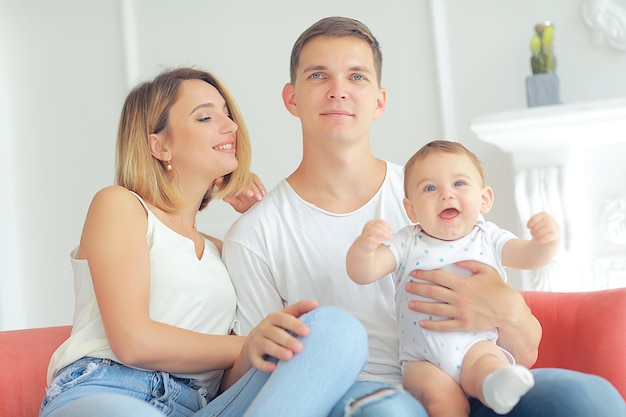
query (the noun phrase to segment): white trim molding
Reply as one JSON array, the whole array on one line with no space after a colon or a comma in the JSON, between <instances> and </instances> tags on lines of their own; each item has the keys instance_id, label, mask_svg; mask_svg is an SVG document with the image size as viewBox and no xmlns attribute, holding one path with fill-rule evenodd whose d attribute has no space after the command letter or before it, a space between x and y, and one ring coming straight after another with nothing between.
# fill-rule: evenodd
<instances>
[{"instance_id":1,"label":"white trim molding","mask_svg":"<svg viewBox=\"0 0 626 417\"><path fill-rule=\"evenodd\" d=\"M592 31L592 40L595 45L599 46L603 46L607 44L616 49L626 51L626 6L622 0L583 0L581 10L583 19Z\"/></svg>"},{"instance_id":2,"label":"white trim molding","mask_svg":"<svg viewBox=\"0 0 626 417\"><path fill-rule=\"evenodd\" d=\"M626 257L622 256L623 257L606 257L598 259L595 266L596 270L596 276L597 284L604 288L617 288L626 287Z\"/></svg>"},{"instance_id":3,"label":"white trim molding","mask_svg":"<svg viewBox=\"0 0 626 417\"><path fill-rule=\"evenodd\" d=\"M435 52L435 61L437 70L440 108L440 114L442 118L443 137L458 138L456 124L455 107L455 97L451 72L450 53L450 48L448 36L447 21L446 11L444 2L440 0L431 0L430 5L432 22L433 40Z\"/></svg>"},{"instance_id":4,"label":"white trim molding","mask_svg":"<svg viewBox=\"0 0 626 417\"><path fill-rule=\"evenodd\" d=\"M137 21L137 9L135 0L120 0L122 28L123 47L125 64L127 87L130 91L140 80L139 47Z\"/></svg>"},{"instance_id":5,"label":"white trim molding","mask_svg":"<svg viewBox=\"0 0 626 417\"><path fill-rule=\"evenodd\" d=\"M599 220L603 234L607 241L613 243L613 244L626 245L626 198L616 198L605 202L600 219Z\"/></svg>"}]
</instances>

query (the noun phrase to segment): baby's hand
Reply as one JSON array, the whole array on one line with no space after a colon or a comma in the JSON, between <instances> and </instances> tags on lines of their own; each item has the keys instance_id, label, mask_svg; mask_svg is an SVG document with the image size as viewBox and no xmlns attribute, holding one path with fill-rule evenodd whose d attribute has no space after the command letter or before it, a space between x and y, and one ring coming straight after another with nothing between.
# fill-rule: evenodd
<instances>
[{"instance_id":1,"label":"baby's hand","mask_svg":"<svg viewBox=\"0 0 626 417\"><path fill-rule=\"evenodd\" d=\"M377 219L369 221L365 226L362 233L358 238L358 247L365 252L373 252L381 244L382 240L391 238L392 229L389 223L383 220Z\"/></svg>"},{"instance_id":2,"label":"baby's hand","mask_svg":"<svg viewBox=\"0 0 626 417\"><path fill-rule=\"evenodd\" d=\"M560 241L561 237L560 228L552 216L545 212L541 212L531 217L527 224L531 234L532 240L535 244L542 245Z\"/></svg>"}]
</instances>

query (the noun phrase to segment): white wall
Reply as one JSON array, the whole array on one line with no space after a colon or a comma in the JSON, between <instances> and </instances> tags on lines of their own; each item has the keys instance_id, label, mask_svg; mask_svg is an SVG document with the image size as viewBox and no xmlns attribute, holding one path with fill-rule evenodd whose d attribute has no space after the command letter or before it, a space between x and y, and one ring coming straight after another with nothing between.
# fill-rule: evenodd
<instances>
[{"instance_id":1,"label":"white wall","mask_svg":"<svg viewBox=\"0 0 626 417\"><path fill-rule=\"evenodd\" d=\"M115 126L125 89L120 50L119 2L106 1L90 2L63 0L53 2L29 0L11 1L0 2L1 51L0 84L2 88L2 134L3 154L0 165L3 188L0 207L2 222L0 261L3 266L0 273L1 328L30 327L71 322L73 289L68 253L77 244L85 214L93 191L113 181L113 171Z\"/></svg>"},{"instance_id":2,"label":"white wall","mask_svg":"<svg viewBox=\"0 0 626 417\"><path fill-rule=\"evenodd\" d=\"M290 48L300 32L319 18L330 15L352 16L367 23L381 42L384 57L383 86L388 89L389 101L385 116L373 125L373 149L378 156L400 163L424 142L454 131L487 164L489 178L498 196L490 219L514 230L519 229L514 212L510 158L491 146L478 142L466 126L477 115L526 106L523 83L528 72L528 44L534 23L548 18L556 22L556 43L564 102L626 95L626 62L626 53L591 46L588 30L580 17L580 1L564 0L528 0L467 2L463 0L437 0L450 45L437 43L433 37L430 1L322 0L312 3L283 0L241 1L93 0L0 0L0 143L4 152L0 162L0 216L6 226L0 236L0 330L71 323L73 304L72 274L68 254L77 245L87 207L95 191L113 181L114 145L119 111L128 87L170 66L194 65L217 73L233 91L247 120L253 143L253 168L270 188L295 168L300 156L299 123L281 106L280 91L287 80ZM221 202L215 202L199 216L199 228L220 237L237 215ZM449 45L451 67L438 71L435 48L445 53ZM440 102L438 80L452 88L452 95ZM452 130L445 122L439 105L454 115Z\"/></svg>"},{"instance_id":3,"label":"white wall","mask_svg":"<svg viewBox=\"0 0 626 417\"><path fill-rule=\"evenodd\" d=\"M77 245L87 207L95 191L113 181L114 145L119 110L129 87L169 66L194 65L217 73L235 94L247 120L252 135L254 156L253 168L270 188L295 168L300 152L299 122L284 110L279 93L287 80L290 49L300 32L319 18L329 15L348 15L367 21L382 43L385 62L384 80L391 93L388 113L376 128L374 147L381 156L403 163L407 153L438 133L438 117L431 109L436 100L427 2L405 1L380 5L378 1L319 1L314 4L285 1L242 1L222 2L199 0L177 2L158 0L83 1L79 0L1 0L2 62L0 77L3 86L2 135L9 164L1 164L4 191L0 214L12 229L1 234L3 267L0 278L0 330L71 323L73 304L73 285L68 253ZM218 201L198 217L200 229L221 236L237 214Z\"/></svg>"}]
</instances>

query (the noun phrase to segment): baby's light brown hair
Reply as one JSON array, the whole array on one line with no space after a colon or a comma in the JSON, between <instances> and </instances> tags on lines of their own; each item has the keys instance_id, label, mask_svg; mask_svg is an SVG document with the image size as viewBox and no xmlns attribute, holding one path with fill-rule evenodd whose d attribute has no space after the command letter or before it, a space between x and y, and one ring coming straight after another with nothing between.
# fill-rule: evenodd
<instances>
[{"instance_id":1,"label":"baby's light brown hair","mask_svg":"<svg viewBox=\"0 0 626 417\"><path fill-rule=\"evenodd\" d=\"M485 180L484 166L476 156L476 155L463 146L461 143L452 141L440 140L435 140L428 143L421 148L414 154L410 158L404 166L404 188L405 196L408 196L409 183L410 177L409 172L416 163L424 160L429 156L436 153L441 153L464 154L468 156L478 170L483 184Z\"/></svg>"}]
</instances>

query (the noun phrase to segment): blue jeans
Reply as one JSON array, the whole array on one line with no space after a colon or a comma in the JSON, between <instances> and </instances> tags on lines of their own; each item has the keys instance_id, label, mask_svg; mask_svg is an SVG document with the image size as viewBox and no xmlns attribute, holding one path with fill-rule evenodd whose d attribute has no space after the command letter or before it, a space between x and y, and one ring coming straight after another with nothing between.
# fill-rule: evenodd
<instances>
[{"instance_id":1,"label":"blue jeans","mask_svg":"<svg viewBox=\"0 0 626 417\"><path fill-rule=\"evenodd\" d=\"M380 382L368 381L357 381L353 385L343 396L332 410L328 417L428 417L424 407L409 393L400 387Z\"/></svg>"},{"instance_id":2,"label":"blue jeans","mask_svg":"<svg viewBox=\"0 0 626 417\"><path fill-rule=\"evenodd\" d=\"M52 382L42 403L40 417L162 417L166 416L177 417L266 417L297 416L301 417L326 416L339 399L354 382L367 360L367 335L361 323L344 311L336 307L320 307L302 316L302 321L311 328L309 336L302 338L304 350L289 361L280 361L273 373L266 373L253 369L248 372L231 387L207 405L201 391L192 388L188 380L176 378L166 372L137 370L106 359L83 358L59 371Z\"/></svg>"},{"instance_id":3,"label":"blue jeans","mask_svg":"<svg viewBox=\"0 0 626 417\"><path fill-rule=\"evenodd\" d=\"M605 379L592 375L561 369L538 369L532 371L536 385L522 398L518 404L507 416L513 417L626 417L626 404L617 390ZM409 393L398 387L383 383L368 381L358 381L350 388L333 409L328 417L427 417L426 411ZM500 416L486 407L476 399L471 398L470 402L471 408L470 417L495 417Z\"/></svg>"},{"instance_id":4,"label":"blue jeans","mask_svg":"<svg viewBox=\"0 0 626 417\"><path fill-rule=\"evenodd\" d=\"M626 404L617 390L606 380L597 376L561 369L546 369L531 370L535 379L535 386L522 398L518 404L507 416L512 417L589 417L593 416L614 417L626 417ZM471 407L471 417L497 417L497 414L483 406L478 400L472 399L470 403Z\"/></svg>"}]
</instances>

